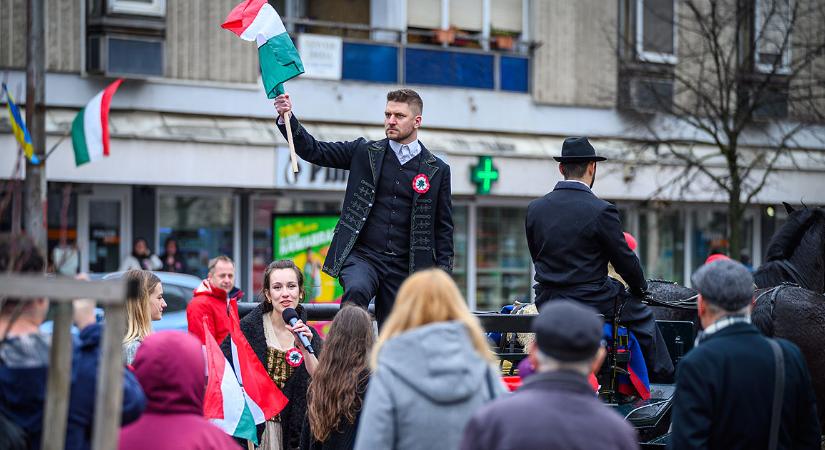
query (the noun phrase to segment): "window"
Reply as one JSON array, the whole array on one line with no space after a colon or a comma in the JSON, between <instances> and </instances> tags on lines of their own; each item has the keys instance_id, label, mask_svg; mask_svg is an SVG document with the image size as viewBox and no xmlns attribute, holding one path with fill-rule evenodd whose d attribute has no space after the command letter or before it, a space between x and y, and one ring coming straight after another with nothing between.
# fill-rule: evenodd
<instances>
[{"instance_id":1,"label":"window","mask_svg":"<svg viewBox=\"0 0 825 450\"><path fill-rule=\"evenodd\" d=\"M657 63L675 64L677 60L676 55L676 41L675 18L676 0L636 0L636 53L642 61Z\"/></svg>"},{"instance_id":2,"label":"window","mask_svg":"<svg viewBox=\"0 0 825 450\"><path fill-rule=\"evenodd\" d=\"M145 15L158 16L162 17L166 15L166 0L108 0L108 9L110 13L119 13L141 15Z\"/></svg>"},{"instance_id":3,"label":"window","mask_svg":"<svg viewBox=\"0 0 825 450\"><path fill-rule=\"evenodd\" d=\"M208 261L219 255L226 255L234 259L234 226L233 197L227 196L160 194L158 200L159 243L165 242L167 237L174 236L178 241L179 250L184 257L190 273L206 279ZM235 277L240 278L238 272Z\"/></svg>"},{"instance_id":4,"label":"window","mask_svg":"<svg viewBox=\"0 0 825 450\"><path fill-rule=\"evenodd\" d=\"M526 214L526 208L512 207L478 207L477 246L476 262L477 266L477 311L498 311L503 305L512 303L514 300L529 301L531 286L531 260L524 229L524 218Z\"/></svg>"},{"instance_id":5,"label":"window","mask_svg":"<svg viewBox=\"0 0 825 450\"><path fill-rule=\"evenodd\" d=\"M789 69L790 61L790 41L791 9L790 0L756 0L755 11L755 50L754 58L757 70L764 72L786 73Z\"/></svg>"},{"instance_id":6,"label":"window","mask_svg":"<svg viewBox=\"0 0 825 450\"><path fill-rule=\"evenodd\" d=\"M639 218L638 252L647 278L652 279L662 279L684 284L685 235L684 228L684 212L680 210L643 211Z\"/></svg>"},{"instance_id":7,"label":"window","mask_svg":"<svg viewBox=\"0 0 825 450\"><path fill-rule=\"evenodd\" d=\"M454 203L452 212L454 231L453 239L454 253L454 266L452 276L459 288L463 297L467 299L467 262L468 240L468 205L455 205Z\"/></svg>"}]
</instances>

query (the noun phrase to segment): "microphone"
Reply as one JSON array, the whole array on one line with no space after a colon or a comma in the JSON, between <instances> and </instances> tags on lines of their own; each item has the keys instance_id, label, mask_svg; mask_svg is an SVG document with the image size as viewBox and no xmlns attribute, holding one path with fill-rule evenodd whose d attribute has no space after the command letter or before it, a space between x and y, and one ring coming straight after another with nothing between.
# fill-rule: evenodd
<instances>
[{"instance_id":1,"label":"microphone","mask_svg":"<svg viewBox=\"0 0 825 450\"><path fill-rule=\"evenodd\" d=\"M291 308L286 308L282 313L282 317L285 323L289 323L290 325L294 327L298 321L299 317L295 309ZM298 333L297 335L301 341L303 345L309 353L314 354L314 350L309 340L305 335Z\"/></svg>"}]
</instances>

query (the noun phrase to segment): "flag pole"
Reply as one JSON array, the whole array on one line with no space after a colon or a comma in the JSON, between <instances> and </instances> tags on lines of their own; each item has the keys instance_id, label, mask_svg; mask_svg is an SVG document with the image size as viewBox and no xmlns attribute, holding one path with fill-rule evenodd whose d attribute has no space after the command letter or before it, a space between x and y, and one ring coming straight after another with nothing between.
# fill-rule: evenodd
<instances>
[{"instance_id":1,"label":"flag pole","mask_svg":"<svg viewBox=\"0 0 825 450\"><path fill-rule=\"evenodd\" d=\"M287 134L288 146L289 146L290 154L291 165L293 173L298 173L299 171L297 161L297 156L295 151L290 121L291 117L291 112L287 111L283 116Z\"/></svg>"}]
</instances>

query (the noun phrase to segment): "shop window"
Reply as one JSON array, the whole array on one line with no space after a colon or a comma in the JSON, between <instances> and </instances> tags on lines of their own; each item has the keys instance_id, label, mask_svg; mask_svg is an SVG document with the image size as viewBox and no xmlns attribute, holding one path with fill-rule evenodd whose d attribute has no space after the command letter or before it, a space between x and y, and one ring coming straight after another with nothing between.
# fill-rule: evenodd
<instances>
[{"instance_id":1,"label":"shop window","mask_svg":"<svg viewBox=\"0 0 825 450\"><path fill-rule=\"evenodd\" d=\"M478 207L477 257L477 289L476 294L478 311L486 311L498 310L502 306L516 300L529 302L531 285L531 262L525 234L524 223L527 208L507 207Z\"/></svg>"},{"instance_id":2,"label":"shop window","mask_svg":"<svg viewBox=\"0 0 825 450\"><path fill-rule=\"evenodd\" d=\"M468 236L468 207L465 205L453 205L452 215L454 228L453 238L454 256L454 266L452 276L459 288L463 297L467 299L467 258Z\"/></svg>"},{"instance_id":3,"label":"shop window","mask_svg":"<svg viewBox=\"0 0 825 450\"><path fill-rule=\"evenodd\" d=\"M273 231L272 214L277 213L327 213L337 215L340 211L340 200L325 201L282 198L259 198L252 201L252 211L253 217L252 222L252 271L251 275L252 291L257 295L262 286L265 267L273 260Z\"/></svg>"},{"instance_id":4,"label":"shop window","mask_svg":"<svg viewBox=\"0 0 825 450\"><path fill-rule=\"evenodd\" d=\"M679 210L674 211L649 211L641 213L639 219L638 253L645 272L645 276L649 279L661 279L684 284L685 233L684 228L685 213Z\"/></svg>"},{"instance_id":5,"label":"shop window","mask_svg":"<svg viewBox=\"0 0 825 450\"><path fill-rule=\"evenodd\" d=\"M189 272L203 278L207 277L208 261L212 258L221 255L233 256L233 233L234 223L233 198L229 196L206 196L167 194L162 194L158 196L159 205L158 210L159 242L164 242L167 237L174 236L178 241L179 250L185 259ZM240 278L238 272L235 277Z\"/></svg>"},{"instance_id":6,"label":"shop window","mask_svg":"<svg viewBox=\"0 0 825 450\"><path fill-rule=\"evenodd\" d=\"M741 253L737 255L730 255L729 238L727 223L727 212L720 210L702 210L693 212L693 227L691 231L693 240L692 259L692 265L694 270L702 265L709 255L715 253L723 253L737 260L745 259L750 261L752 254L752 245L754 241L753 226L754 222L753 217L746 216L742 223L741 238Z\"/></svg>"}]
</instances>

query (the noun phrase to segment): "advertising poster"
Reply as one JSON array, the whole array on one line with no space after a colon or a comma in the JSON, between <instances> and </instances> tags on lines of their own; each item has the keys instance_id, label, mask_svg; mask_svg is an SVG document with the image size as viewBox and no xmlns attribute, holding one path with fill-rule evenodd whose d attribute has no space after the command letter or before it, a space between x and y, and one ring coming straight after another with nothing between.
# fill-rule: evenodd
<instances>
[{"instance_id":1,"label":"advertising poster","mask_svg":"<svg viewBox=\"0 0 825 450\"><path fill-rule=\"evenodd\" d=\"M339 218L338 214L277 214L272 217L273 234L273 260L290 259L304 272L305 303L319 303L332 302L339 303L344 291L338 281L321 271L322 266L330 245L335 227ZM321 334L325 336L328 323L314 323Z\"/></svg>"}]
</instances>

